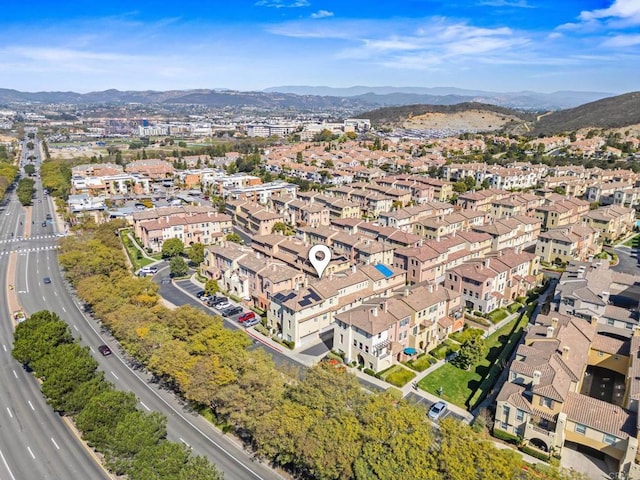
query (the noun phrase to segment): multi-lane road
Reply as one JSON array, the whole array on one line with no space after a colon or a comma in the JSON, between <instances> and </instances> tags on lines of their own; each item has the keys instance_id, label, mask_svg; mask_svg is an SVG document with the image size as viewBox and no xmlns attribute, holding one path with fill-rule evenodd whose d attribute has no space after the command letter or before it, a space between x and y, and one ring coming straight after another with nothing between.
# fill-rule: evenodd
<instances>
[{"instance_id":1,"label":"multi-lane road","mask_svg":"<svg viewBox=\"0 0 640 480\"><path fill-rule=\"evenodd\" d=\"M265 465L256 461L236 442L221 433L204 419L184 406L174 395L152 382L151 376L143 370L134 369L115 341L101 328L98 322L85 314L72 295L59 269L55 248L58 233L54 222L41 227L47 213L53 214L51 199L44 195L38 179L36 185L36 199L32 208L33 232L29 238L23 238L20 222L28 222L13 193L0 222L0 258L7 258L7 251L14 251L17 256L14 279L7 279L7 262L0 260L0 285L13 284L21 305L28 314L44 309L52 310L69 323L73 333L83 345L89 346L108 380L114 383L118 389L135 392L140 402L140 408L146 411L159 411L167 416L168 439L188 445L194 454L206 456L223 471L226 480L277 479L282 477ZM6 412L7 421L0 421L0 478L20 479L61 478L76 479L105 478L105 474L61 420L43 400L37 384L11 357L12 323L8 311L3 311L0 332L1 385L17 384L17 388L0 389L0 416ZM102 344L109 345L114 354L103 358L96 348ZM44 277L49 277L51 283L44 283Z\"/></svg>"}]
</instances>

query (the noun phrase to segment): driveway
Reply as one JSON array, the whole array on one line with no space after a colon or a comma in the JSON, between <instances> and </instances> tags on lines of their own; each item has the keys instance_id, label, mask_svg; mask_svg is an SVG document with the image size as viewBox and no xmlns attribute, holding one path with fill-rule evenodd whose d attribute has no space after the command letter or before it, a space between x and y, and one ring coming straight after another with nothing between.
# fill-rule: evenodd
<instances>
[{"instance_id":1,"label":"driveway","mask_svg":"<svg viewBox=\"0 0 640 480\"><path fill-rule=\"evenodd\" d=\"M627 247L616 247L612 250L618 255L619 261L618 265L612 266L611 269L618 272L636 275L640 275L640 269L638 255L638 250Z\"/></svg>"}]
</instances>

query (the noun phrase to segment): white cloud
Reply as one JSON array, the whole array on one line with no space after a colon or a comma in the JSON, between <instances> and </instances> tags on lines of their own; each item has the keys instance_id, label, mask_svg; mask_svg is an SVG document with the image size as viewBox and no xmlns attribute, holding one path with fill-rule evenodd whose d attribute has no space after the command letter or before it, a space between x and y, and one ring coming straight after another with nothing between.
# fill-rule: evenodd
<instances>
[{"instance_id":1,"label":"white cloud","mask_svg":"<svg viewBox=\"0 0 640 480\"><path fill-rule=\"evenodd\" d=\"M529 4L526 0L487 0L483 1L478 4L482 6L501 7L524 8L535 8L534 6Z\"/></svg>"},{"instance_id":2,"label":"white cloud","mask_svg":"<svg viewBox=\"0 0 640 480\"><path fill-rule=\"evenodd\" d=\"M609 19L614 18L623 19L627 19L635 23L640 23L640 0L614 0L613 4L607 8L588 11L582 11L579 18L584 21L590 21L600 19Z\"/></svg>"},{"instance_id":3,"label":"white cloud","mask_svg":"<svg viewBox=\"0 0 640 480\"><path fill-rule=\"evenodd\" d=\"M325 18L334 16L334 13L330 11L324 10L318 10L320 11L311 14L310 17L316 19L321 18Z\"/></svg>"},{"instance_id":4,"label":"white cloud","mask_svg":"<svg viewBox=\"0 0 640 480\"><path fill-rule=\"evenodd\" d=\"M292 1L282 0L259 0L253 5L260 6L276 8L291 8L306 7L310 6L309 0L296 0Z\"/></svg>"},{"instance_id":5,"label":"white cloud","mask_svg":"<svg viewBox=\"0 0 640 480\"><path fill-rule=\"evenodd\" d=\"M610 38L604 41L602 45L608 47L612 47L616 48L621 47L629 47L633 46L640 45L640 34L629 34L627 35L617 35Z\"/></svg>"}]
</instances>

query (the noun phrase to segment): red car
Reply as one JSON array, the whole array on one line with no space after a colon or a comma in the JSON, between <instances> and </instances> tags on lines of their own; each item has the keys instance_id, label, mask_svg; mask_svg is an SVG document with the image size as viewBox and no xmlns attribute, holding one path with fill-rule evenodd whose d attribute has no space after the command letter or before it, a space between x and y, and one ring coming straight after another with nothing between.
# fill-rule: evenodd
<instances>
[{"instance_id":1,"label":"red car","mask_svg":"<svg viewBox=\"0 0 640 480\"><path fill-rule=\"evenodd\" d=\"M252 311L251 311L243 314L238 317L238 321L239 323L243 323L256 317L255 313Z\"/></svg>"}]
</instances>

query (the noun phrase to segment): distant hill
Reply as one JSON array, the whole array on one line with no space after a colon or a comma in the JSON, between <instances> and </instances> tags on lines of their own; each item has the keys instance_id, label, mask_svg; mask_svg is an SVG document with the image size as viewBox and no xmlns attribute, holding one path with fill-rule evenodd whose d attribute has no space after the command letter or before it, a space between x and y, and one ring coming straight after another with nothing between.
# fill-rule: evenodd
<instances>
[{"instance_id":1,"label":"distant hill","mask_svg":"<svg viewBox=\"0 0 640 480\"><path fill-rule=\"evenodd\" d=\"M379 87L359 86L340 88L321 86L279 86L265 89L264 92L273 92L290 93L300 95L317 95L341 97L355 97L369 101L375 100L375 104L388 106L395 105L426 104L446 105L464 102L474 102L485 103L513 108L536 110L554 110L573 107L613 95L612 93L603 92L561 91L550 93L543 93L530 91L512 92L497 92L449 87L401 87L383 86Z\"/></svg>"},{"instance_id":2,"label":"distant hill","mask_svg":"<svg viewBox=\"0 0 640 480\"><path fill-rule=\"evenodd\" d=\"M591 102L578 107L555 112L542 116L536 124L532 132L534 134L552 134L586 128L617 128L640 124L640 92L632 92Z\"/></svg>"},{"instance_id":3,"label":"distant hill","mask_svg":"<svg viewBox=\"0 0 640 480\"><path fill-rule=\"evenodd\" d=\"M598 92L558 92L547 94L532 92L520 92L502 93L444 87L431 88L413 87L352 87L341 89L326 87L276 87L263 91L245 92L222 89L171 90L167 91L122 91L113 89L82 94L74 92L25 92L9 89L0 89L0 103L5 104L19 102L85 104L137 103L146 104L195 104L216 107L244 106L261 108L324 109L332 108L360 110L370 110L380 107L422 104L439 105L450 105L468 102L477 102L513 108L543 111L572 107L611 95Z\"/></svg>"},{"instance_id":4,"label":"distant hill","mask_svg":"<svg viewBox=\"0 0 640 480\"><path fill-rule=\"evenodd\" d=\"M380 127L431 129L448 129L482 131L498 130L506 128L512 128L535 120L535 114L515 110L492 105L473 102L466 102L453 105L410 105L398 107L388 107L358 114L359 118L367 118L371 120L372 125Z\"/></svg>"}]
</instances>

